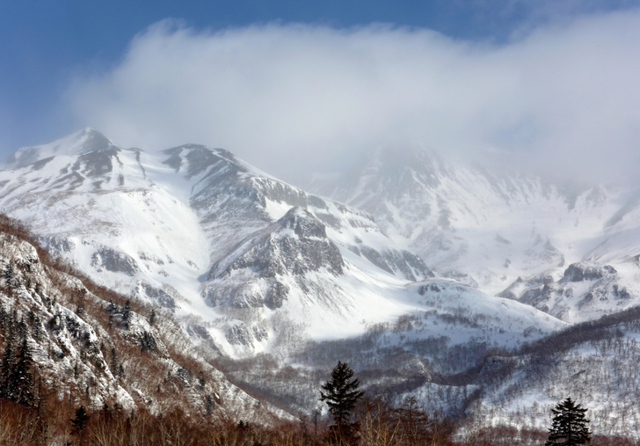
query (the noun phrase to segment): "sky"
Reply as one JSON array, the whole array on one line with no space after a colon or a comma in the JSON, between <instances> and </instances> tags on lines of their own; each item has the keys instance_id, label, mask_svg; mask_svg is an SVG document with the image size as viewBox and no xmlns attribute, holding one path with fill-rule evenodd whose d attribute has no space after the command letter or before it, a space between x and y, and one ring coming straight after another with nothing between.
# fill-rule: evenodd
<instances>
[{"instance_id":1,"label":"sky","mask_svg":"<svg viewBox=\"0 0 640 446\"><path fill-rule=\"evenodd\" d=\"M640 160L640 84L640 0L467 0L387 1L378 0L274 1L146 1L4 0L0 1L0 136L0 157L4 158L19 147L47 142L89 125L122 145L155 150L190 142L225 148L270 173L287 179L308 171L327 172L343 168L374 146L412 141L440 151L478 159L489 154L558 176L569 175L587 180L632 175Z\"/></svg>"}]
</instances>

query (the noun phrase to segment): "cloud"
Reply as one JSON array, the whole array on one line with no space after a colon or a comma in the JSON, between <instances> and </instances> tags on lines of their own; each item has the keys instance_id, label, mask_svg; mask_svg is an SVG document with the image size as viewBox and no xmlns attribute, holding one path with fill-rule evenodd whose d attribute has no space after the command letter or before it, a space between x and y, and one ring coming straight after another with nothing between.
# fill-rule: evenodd
<instances>
[{"instance_id":1,"label":"cloud","mask_svg":"<svg viewBox=\"0 0 640 446\"><path fill-rule=\"evenodd\" d=\"M120 143L155 150L191 142L225 148L270 173L292 179L297 171L325 171L344 167L364 150L389 141L414 140L445 153L481 158L489 153L556 175L568 175L582 179L607 179L630 173L640 159L640 13L636 11L591 14L572 21L538 27L525 36L501 45L452 39L429 30L378 25L347 29L320 26L275 24L213 31L192 29L176 21L163 21L150 27L134 39L122 61L107 71L78 75L67 91L62 109L74 116L78 126L92 125Z\"/></svg>"}]
</instances>

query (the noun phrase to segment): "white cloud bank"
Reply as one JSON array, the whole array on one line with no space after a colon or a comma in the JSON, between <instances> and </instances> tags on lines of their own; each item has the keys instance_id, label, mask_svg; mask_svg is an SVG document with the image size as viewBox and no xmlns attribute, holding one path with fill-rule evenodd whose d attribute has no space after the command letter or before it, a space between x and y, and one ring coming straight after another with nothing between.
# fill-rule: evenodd
<instances>
[{"instance_id":1,"label":"white cloud bank","mask_svg":"<svg viewBox=\"0 0 640 446\"><path fill-rule=\"evenodd\" d=\"M64 107L74 115L78 125L95 127L120 143L152 150L192 142L226 148L268 172L287 177L293 169L326 170L349 161L355 154L386 141L416 140L445 153L450 152L472 156L491 150L504 151L531 166L583 178L632 174L640 163L640 12L629 11L586 16L567 24L539 28L520 40L501 45L453 40L428 30L372 26L347 30L301 25L266 25L213 32L193 30L171 21L155 24L134 39L124 59L109 71L78 76L69 89Z\"/></svg>"}]
</instances>

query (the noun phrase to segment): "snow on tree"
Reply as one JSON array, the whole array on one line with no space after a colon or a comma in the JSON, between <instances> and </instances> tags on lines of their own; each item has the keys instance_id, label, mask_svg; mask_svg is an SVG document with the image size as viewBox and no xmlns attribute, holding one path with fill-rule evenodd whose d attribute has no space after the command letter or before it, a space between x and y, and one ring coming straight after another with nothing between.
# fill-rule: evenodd
<instances>
[{"instance_id":1,"label":"snow on tree","mask_svg":"<svg viewBox=\"0 0 640 446\"><path fill-rule=\"evenodd\" d=\"M25 337L22 342L17 356L14 370L10 377L15 394L15 401L23 404L30 405L34 403L34 362L32 356L31 349Z\"/></svg>"},{"instance_id":2,"label":"snow on tree","mask_svg":"<svg viewBox=\"0 0 640 446\"><path fill-rule=\"evenodd\" d=\"M6 345L4 350L0 367L0 397L5 398L13 401L15 397L15 392L14 381L11 379L12 377L15 366L16 359L13 345L14 341L10 332L5 341Z\"/></svg>"}]
</instances>

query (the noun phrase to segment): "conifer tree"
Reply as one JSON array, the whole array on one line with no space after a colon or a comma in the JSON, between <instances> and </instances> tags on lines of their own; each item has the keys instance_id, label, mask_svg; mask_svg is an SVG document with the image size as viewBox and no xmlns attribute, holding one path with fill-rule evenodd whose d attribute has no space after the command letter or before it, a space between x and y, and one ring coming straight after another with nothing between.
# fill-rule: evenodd
<instances>
[{"instance_id":1,"label":"conifer tree","mask_svg":"<svg viewBox=\"0 0 640 446\"><path fill-rule=\"evenodd\" d=\"M29 345L26 338L24 338L16 359L15 367L11 374L12 386L14 390L14 400L22 404L31 405L34 401L34 363Z\"/></svg>"},{"instance_id":2,"label":"conifer tree","mask_svg":"<svg viewBox=\"0 0 640 446\"><path fill-rule=\"evenodd\" d=\"M111 348L111 370L114 377L118 377L119 373L119 369L118 365L117 356L115 348Z\"/></svg>"},{"instance_id":3,"label":"conifer tree","mask_svg":"<svg viewBox=\"0 0 640 446\"><path fill-rule=\"evenodd\" d=\"M84 407L82 405L75 411L75 418L71 420L73 431L78 435L80 435L89 417Z\"/></svg>"},{"instance_id":4,"label":"conifer tree","mask_svg":"<svg viewBox=\"0 0 640 446\"><path fill-rule=\"evenodd\" d=\"M131 316L130 309L130 302L131 301L127 300L123 309L122 314L122 318L125 330L129 328L130 316Z\"/></svg>"},{"instance_id":5,"label":"conifer tree","mask_svg":"<svg viewBox=\"0 0 640 446\"><path fill-rule=\"evenodd\" d=\"M352 412L357 402L365 393L357 390L360 384L358 378L353 378L354 372L347 364L339 361L337 365L332 371L331 379L326 382L322 387L321 396L321 401L325 401L333 418L333 424L331 428L338 438L346 439L352 436L356 424L350 421Z\"/></svg>"},{"instance_id":6,"label":"conifer tree","mask_svg":"<svg viewBox=\"0 0 640 446\"><path fill-rule=\"evenodd\" d=\"M0 366L0 397L12 400L14 398L15 390L12 379L13 372L15 365L15 354L13 344L13 340L11 336L7 336L5 348Z\"/></svg>"},{"instance_id":7,"label":"conifer tree","mask_svg":"<svg viewBox=\"0 0 640 446\"><path fill-rule=\"evenodd\" d=\"M34 339L39 342L42 338L42 333L41 322L40 317L36 314L34 315L33 326L33 333Z\"/></svg>"},{"instance_id":8,"label":"conifer tree","mask_svg":"<svg viewBox=\"0 0 640 446\"><path fill-rule=\"evenodd\" d=\"M544 446L574 446L584 444L590 440L590 433L588 427L589 420L585 416L587 409L568 398L557 405L552 411L553 415L552 426L549 430L549 437Z\"/></svg>"},{"instance_id":9,"label":"conifer tree","mask_svg":"<svg viewBox=\"0 0 640 446\"><path fill-rule=\"evenodd\" d=\"M6 322L7 323L8 314L5 310L3 305L0 302L0 328L4 334L7 330Z\"/></svg>"}]
</instances>

